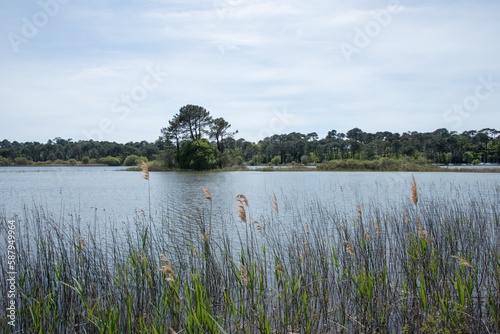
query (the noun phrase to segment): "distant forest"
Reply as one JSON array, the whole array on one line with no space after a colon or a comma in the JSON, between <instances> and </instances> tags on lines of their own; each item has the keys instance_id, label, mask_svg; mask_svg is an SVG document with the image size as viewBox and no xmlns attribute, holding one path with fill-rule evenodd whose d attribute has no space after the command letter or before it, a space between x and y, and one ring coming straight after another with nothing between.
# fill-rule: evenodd
<instances>
[{"instance_id":1,"label":"distant forest","mask_svg":"<svg viewBox=\"0 0 500 334\"><path fill-rule=\"evenodd\" d=\"M183 149L190 145L195 141L202 141L213 149L217 167L240 165L287 164L312 164L344 159L375 160L382 158L408 158L442 164L461 164L498 163L500 154L500 131L488 128L477 131L473 130L459 133L442 129L424 133L418 132L393 133L388 131L373 133L365 132L358 128L354 128L345 133L339 133L335 130L330 131L325 138L319 138L316 132L305 134L295 132L267 137L256 143L233 138L235 133L230 133L225 137L216 136L208 130L200 129L197 135L190 138L179 133L174 141L172 135L172 127L162 129L162 136L154 142L141 141L123 144L114 142L89 140L77 141L57 137L44 143L34 142L11 142L6 139L0 142L0 166L43 164L86 164L135 165L141 160L156 161L166 168L178 168ZM230 128L229 124L225 121L225 129Z\"/></svg>"}]
</instances>

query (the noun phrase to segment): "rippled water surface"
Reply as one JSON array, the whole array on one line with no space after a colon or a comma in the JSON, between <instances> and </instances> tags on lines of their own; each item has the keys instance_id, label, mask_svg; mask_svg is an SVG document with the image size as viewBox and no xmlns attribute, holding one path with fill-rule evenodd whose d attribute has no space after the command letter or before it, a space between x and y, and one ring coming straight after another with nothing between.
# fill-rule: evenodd
<instances>
[{"instance_id":1,"label":"rippled water surface","mask_svg":"<svg viewBox=\"0 0 500 334\"><path fill-rule=\"evenodd\" d=\"M409 190L412 173L400 172L277 172L244 171L240 172L208 172L204 173L170 172L151 172L150 177L150 194L152 215L156 221L174 221L178 218L187 216L198 208L209 209L209 202L201 199L204 195L201 185L207 187L211 192L213 199L213 215L229 222L237 222L235 196L243 193L248 199L251 218L259 221L269 219L274 214L272 198L276 195L280 217L284 224L294 224L298 217L315 208L324 208L332 212L341 212L347 215L356 215L358 204L364 211L385 210L410 205ZM83 221L94 221L97 217L102 220L112 220L117 223L130 222L139 213L149 211L148 183L139 172L131 172L114 167L12 167L0 169L0 210L9 218L23 214L23 208L41 207L55 216L79 215ZM494 206L500 204L500 173L441 173L419 172L413 174L417 182L421 204L430 201L442 201L444 205L454 200L464 203L479 202L483 205Z\"/></svg>"}]
</instances>

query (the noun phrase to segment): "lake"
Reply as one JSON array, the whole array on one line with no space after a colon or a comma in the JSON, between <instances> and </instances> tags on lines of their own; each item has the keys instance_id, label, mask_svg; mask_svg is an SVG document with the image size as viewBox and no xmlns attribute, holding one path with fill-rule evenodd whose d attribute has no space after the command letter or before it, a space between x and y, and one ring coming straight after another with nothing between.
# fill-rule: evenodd
<instances>
[{"instance_id":1,"label":"lake","mask_svg":"<svg viewBox=\"0 0 500 334\"><path fill-rule=\"evenodd\" d=\"M332 213L355 217L358 204L365 213L411 206L409 198L409 189L412 173L404 172L278 172L243 171L239 172L150 172L150 188L152 216L156 222L165 221L173 222L192 214L199 208L209 209L211 203L202 199L204 195L201 185L207 187L213 196L213 216L222 218L232 232L242 228L236 214L235 196L243 194L248 198L250 219L260 221L273 221L273 193L277 198L280 221L286 226L293 227L314 207L324 208ZM10 220L15 214L22 216L24 207L31 211L34 207L41 207L58 218L76 214L85 222L110 220L119 223L130 224L135 216L143 211L148 215L148 181L142 178L140 172L125 171L123 167L2 167L0 171L0 212ZM451 203L468 203L481 201L484 205L494 207L500 205L500 173L448 173L415 172L414 176L418 185L419 203L437 201L447 205Z\"/></svg>"}]
</instances>

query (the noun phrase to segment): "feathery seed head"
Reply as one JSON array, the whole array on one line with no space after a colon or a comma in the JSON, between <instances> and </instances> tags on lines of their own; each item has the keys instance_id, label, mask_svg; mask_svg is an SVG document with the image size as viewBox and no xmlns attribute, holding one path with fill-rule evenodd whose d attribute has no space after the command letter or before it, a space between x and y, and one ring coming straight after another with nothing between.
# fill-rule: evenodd
<instances>
[{"instance_id":1,"label":"feathery seed head","mask_svg":"<svg viewBox=\"0 0 500 334\"><path fill-rule=\"evenodd\" d=\"M245 195L241 194L240 194L236 196L236 200L240 202L242 204L246 205L247 207L249 206L248 201Z\"/></svg>"},{"instance_id":2,"label":"feathery seed head","mask_svg":"<svg viewBox=\"0 0 500 334\"><path fill-rule=\"evenodd\" d=\"M201 187L203 190L205 194L205 196L201 199L207 199L211 201L212 201L212 196L210 192L206 187L202 186Z\"/></svg>"},{"instance_id":3,"label":"feathery seed head","mask_svg":"<svg viewBox=\"0 0 500 334\"><path fill-rule=\"evenodd\" d=\"M346 249L348 253L352 256L355 254L351 243L350 242L346 240L345 243Z\"/></svg>"},{"instance_id":4,"label":"feathery seed head","mask_svg":"<svg viewBox=\"0 0 500 334\"><path fill-rule=\"evenodd\" d=\"M142 160L141 163L141 168L143 173L142 177L147 180L149 181L149 172L147 164Z\"/></svg>"},{"instance_id":5,"label":"feathery seed head","mask_svg":"<svg viewBox=\"0 0 500 334\"><path fill-rule=\"evenodd\" d=\"M410 196L412 203L417 207L418 199L417 185L414 177L412 173L412 180L410 188L411 192Z\"/></svg>"}]
</instances>

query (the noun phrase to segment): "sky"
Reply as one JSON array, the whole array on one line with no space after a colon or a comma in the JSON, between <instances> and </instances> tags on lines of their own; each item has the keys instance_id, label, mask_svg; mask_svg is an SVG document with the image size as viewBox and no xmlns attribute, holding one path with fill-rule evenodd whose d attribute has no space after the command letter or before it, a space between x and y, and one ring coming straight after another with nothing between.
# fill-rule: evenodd
<instances>
[{"instance_id":1,"label":"sky","mask_svg":"<svg viewBox=\"0 0 500 334\"><path fill-rule=\"evenodd\" d=\"M215 117L224 117L239 132L236 137L255 142L273 134L316 132L321 139L332 129L345 133L356 126L366 132L388 131L401 133L408 131L430 132L442 127L457 132L500 127L500 2L496 0L459 1L447 0L308 0L85 0L18 0L0 2L0 139L45 142L56 137L76 140L155 141L161 134L160 130L186 104L202 105Z\"/></svg>"}]
</instances>

